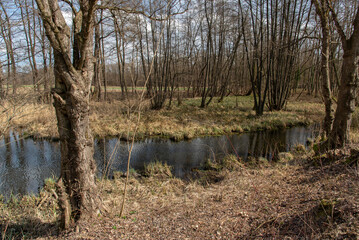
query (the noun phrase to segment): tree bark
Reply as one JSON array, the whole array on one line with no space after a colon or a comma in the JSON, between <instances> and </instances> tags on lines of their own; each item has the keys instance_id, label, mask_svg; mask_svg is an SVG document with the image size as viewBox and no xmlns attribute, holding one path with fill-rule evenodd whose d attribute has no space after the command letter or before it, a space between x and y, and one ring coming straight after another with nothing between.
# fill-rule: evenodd
<instances>
[{"instance_id":1,"label":"tree bark","mask_svg":"<svg viewBox=\"0 0 359 240\"><path fill-rule=\"evenodd\" d=\"M61 224L63 228L67 229L74 223L78 223L96 215L100 207L100 201L97 193L96 176L96 166L93 156L93 141L89 125L89 105L90 87L94 69L92 52L93 42L94 15L96 0L84 1L79 1L80 10L75 15L73 26L74 30L73 56L73 61L71 61L70 46L71 36L70 31L60 10L57 0L36 0L46 32L48 38L54 50L54 61L55 87L52 91L54 99L54 104L56 111L61 147L61 174L58 183L57 189L59 197L59 204L61 211Z\"/></svg>"},{"instance_id":2,"label":"tree bark","mask_svg":"<svg viewBox=\"0 0 359 240\"><path fill-rule=\"evenodd\" d=\"M98 20L95 26L95 40L94 55L95 59L94 66L94 74L93 83L94 87L93 96L92 96L95 101L100 101L102 96L101 95L101 91L100 68L100 43L100 25L101 18L99 22Z\"/></svg>"},{"instance_id":3,"label":"tree bark","mask_svg":"<svg viewBox=\"0 0 359 240\"><path fill-rule=\"evenodd\" d=\"M344 54L343 57L343 62L341 76L341 82L339 90L338 101L337 107L333 124L333 128L328 140L330 148L342 147L350 142L350 130L352 115L355 109L356 90L357 90L359 79L358 67L359 53L359 5L357 9L355 17L352 24L353 28L352 34L348 37L346 35L331 4L331 2L327 0L327 4L332 14L333 20L340 38Z\"/></svg>"},{"instance_id":4,"label":"tree bark","mask_svg":"<svg viewBox=\"0 0 359 240\"><path fill-rule=\"evenodd\" d=\"M352 49L348 49L344 48L344 52L342 69L341 78L341 84L339 89L338 102L333 125L333 128L331 132L329 142L331 148L342 147L350 142L350 129L352 117L352 113L354 112L355 108L356 90L358 86L358 62L359 58L356 52Z\"/></svg>"},{"instance_id":5,"label":"tree bark","mask_svg":"<svg viewBox=\"0 0 359 240\"><path fill-rule=\"evenodd\" d=\"M329 17L329 9L325 1L326 0L312 0L313 3L316 9L316 12L320 19L322 35L322 48L321 59L322 89L322 93L324 101L325 107L325 117L323 123L323 130L324 134L328 136L331 131L334 118L334 113L332 97L331 89L330 72L329 66L330 48L330 40Z\"/></svg>"}]
</instances>

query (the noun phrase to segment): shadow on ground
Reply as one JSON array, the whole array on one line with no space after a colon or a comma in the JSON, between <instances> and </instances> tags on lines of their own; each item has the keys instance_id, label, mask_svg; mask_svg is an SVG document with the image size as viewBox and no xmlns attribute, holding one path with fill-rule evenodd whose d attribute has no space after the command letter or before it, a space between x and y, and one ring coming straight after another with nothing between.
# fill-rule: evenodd
<instances>
[{"instance_id":1,"label":"shadow on ground","mask_svg":"<svg viewBox=\"0 0 359 240\"><path fill-rule=\"evenodd\" d=\"M3 221L0 222L0 228L1 230L0 235L0 239L13 239L40 238L53 237L59 234L58 228L55 223L45 223L37 218L25 218L21 224L14 224Z\"/></svg>"}]
</instances>

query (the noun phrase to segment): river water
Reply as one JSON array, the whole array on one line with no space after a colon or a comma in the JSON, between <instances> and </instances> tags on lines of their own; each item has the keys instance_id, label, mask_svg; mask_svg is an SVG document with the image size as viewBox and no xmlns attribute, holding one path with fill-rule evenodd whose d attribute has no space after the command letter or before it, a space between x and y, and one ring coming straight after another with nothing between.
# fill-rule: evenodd
<instances>
[{"instance_id":1,"label":"river water","mask_svg":"<svg viewBox=\"0 0 359 240\"><path fill-rule=\"evenodd\" d=\"M268 131L225 136L195 138L189 141L174 142L168 139L151 138L135 142L131 157L131 168L142 170L145 164L156 161L164 162L173 167L173 174L178 177L185 177L194 168L200 168L207 159L220 158L228 154L236 154L245 160L250 156L272 158L279 152L288 151L297 144L306 145L307 140L316 136L317 130L313 127L294 127L294 128L275 131ZM36 194L43 185L44 179L58 176L60 171L60 143L45 140L23 139L15 132L11 132L10 136L0 140L0 193L6 197L13 195ZM114 171L125 171L129 150L129 144L114 138L95 139L95 152L94 156L98 165L99 178L105 175L111 177Z\"/></svg>"}]
</instances>

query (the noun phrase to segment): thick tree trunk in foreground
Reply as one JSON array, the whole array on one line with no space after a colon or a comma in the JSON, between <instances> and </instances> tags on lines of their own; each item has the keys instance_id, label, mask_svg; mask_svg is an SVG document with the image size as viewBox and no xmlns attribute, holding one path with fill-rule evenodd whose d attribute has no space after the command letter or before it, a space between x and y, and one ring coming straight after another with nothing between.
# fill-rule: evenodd
<instances>
[{"instance_id":1,"label":"thick tree trunk in foreground","mask_svg":"<svg viewBox=\"0 0 359 240\"><path fill-rule=\"evenodd\" d=\"M331 147L341 147L348 143L349 143L350 138L349 134L350 130L352 115L355 109L356 90L358 86L358 58L357 54L352 50L345 50L344 48L343 67L342 65L341 83L339 91L337 110L336 110L334 122L332 131L330 135L330 143Z\"/></svg>"},{"instance_id":2,"label":"thick tree trunk in foreground","mask_svg":"<svg viewBox=\"0 0 359 240\"><path fill-rule=\"evenodd\" d=\"M54 104L58 121L58 126L61 144L61 174L59 182L58 193L60 197L60 206L62 213L61 221L64 228L68 228L73 221L77 221L95 215L98 207L96 180L96 166L93 157L93 141L89 126L89 86L91 78L76 71L69 73L66 70L66 65L63 63L61 54L55 53L55 89L53 89L54 100ZM84 88L79 87L74 84L68 84L76 81L84 83Z\"/></svg>"},{"instance_id":3,"label":"thick tree trunk in foreground","mask_svg":"<svg viewBox=\"0 0 359 240\"><path fill-rule=\"evenodd\" d=\"M71 36L70 31L60 10L57 0L36 0L46 30L46 34L54 50L54 57L55 87L52 91L54 98L54 104L56 111L61 147L61 174L58 184L59 203L61 211L61 223L63 228L69 228L72 223L77 223L81 220L85 220L97 214L100 204L99 198L97 194L96 178L96 166L93 157L93 141L89 126L89 99L91 82L94 71L92 50L94 13L95 9L96 0L84 1L79 1L80 10L75 15L73 22L74 34L73 53L71 62L70 46Z\"/></svg>"},{"instance_id":4,"label":"thick tree trunk in foreground","mask_svg":"<svg viewBox=\"0 0 359 240\"><path fill-rule=\"evenodd\" d=\"M331 148L342 147L350 141L350 135L349 137L352 115L355 109L356 90L357 90L359 78L358 70L359 50L359 7L358 7L355 18L353 22L353 31L350 37L348 38L339 22L338 18L329 1L327 1L328 6L332 14L335 25L340 36L344 53L343 58L343 62L341 76L341 83L339 91L338 102L333 125L333 128L329 137L329 145Z\"/></svg>"}]
</instances>

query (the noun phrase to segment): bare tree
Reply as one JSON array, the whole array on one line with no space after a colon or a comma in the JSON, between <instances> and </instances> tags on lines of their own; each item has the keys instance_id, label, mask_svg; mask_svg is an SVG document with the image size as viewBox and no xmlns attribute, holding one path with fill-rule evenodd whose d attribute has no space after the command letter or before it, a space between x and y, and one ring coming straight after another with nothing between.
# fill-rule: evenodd
<instances>
[{"instance_id":1,"label":"bare tree","mask_svg":"<svg viewBox=\"0 0 359 240\"><path fill-rule=\"evenodd\" d=\"M21 11L21 18L24 28L24 33L26 41L28 58L31 69L31 73L33 81L33 85L35 92L39 92L39 73L37 65L36 54L36 46L35 42L36 36L36 16L34 12L30 12L30 9L34 9L33 6L34 6L34 2L32 2L32 6L30 7L27 0L22 1L24 2L19 2L19 7Z\"/></svg>"},{"instance_id":2,"label":"bare tree","mask_svg":"<svg viewBox=\"0 0 359 240\"><path fill-rule=\"evenodd\" d=\"M266 35L264 22L265 14L265 0L248 1L245 6L238 0L241 13L241 19L247 64L251 83L254 102L254 109L257 115L259 116L263 114L266 99L269 87L269 79L266 75L265 66L268 55L268 47L266 52L265 50L266 44L265 40L269 41L269 31ZM248 26L246 21L249 19L245 18L248 14L251 25L247 31L245 30L245 26Z\"/></svg>"},{"instance_id":3,"label":"bare tree","mask_svg":"<svg viewBox=\"0 0 359 240\"><path fill-rule=\"evenodd\" d=\"M284 0L280 1L277 0L273 1L267 2L265 11L268 19L267 25L268 37L267 39L268 57L265 71L267 72L266 76L269 80L268 106L270 110L281 110L285 105L292 89L294 84L300 75L300 66L299 62L300 51L309 21L310 7L310 1L306 0L300 0L296 1Z\"/></svg>"},{"instance_id":4,"label":"bare tree","mask_svg":"<svg viewBox=\"0 0 359 240\"><path fill-rule=\"evenodd\" d=\"M2 11L0 15L1 21L1 22L5 22L5 24L1 24L1 34L5 42L7 54L8 64L8 71L7 69L8 77L8 81L11 81L12 85L12 91L14 95L16 93L17 85L17 69L15 59L15 53L13 45L13 37L12 26L9 15L8 14L3 2L1 1L0 0L0 4Z\"/></svg>"},{"instance_id":5,"label":"bare tree","mask_svg":"<svg viewBox=\"0 0 359 240\"><path fill-rule=\"evenodd\" d=\"M350 139L349 136L352 117L355 107L356 92L359 82L358 62L359 52L359 5L357 4L355 11L356 11L354 19L353 19L351 28L349 28L350 34L345 33L343 25L339 21L337 14L330 1L326 0L330 10L338 33L340 37L343 51L343 59L341 75L341 81L339 89L338 101L332 130L329 139L329 143L330 147L341 147L348 143Z\"/></svg>"},{"instance_id":6,"label":"bare tree","mask_svg":"<svg viewBox=\"0 0 359 240\"><path fill-rule=\"evenodd\" d=\"M162 109L170 93L170 83L174 76L172 65L172 56L171 52L172 48L171 41L172 43L172 26L171 11L172 5L168 4L166 8L160 14L166 15L166 20L160 22L153 19L150 20L150 35L147 34L147 28L146 31L147 59L147 68L146 72L150 72L151 65L153 66L153 70L151 73L147 87L148 96L151 98L151 108L157 110ZM154 9L158 8L155 2L150 1L150 8ZM153 64L150 64L150 55L152 55ZM152 47L151 52L148 51L151 44ZM148 39L153 40L149 43Z\"/></svg>"},{"instance_id":7,"label":"bare tree","mask_svg":"<svg viewBox=\"0 0 359 240\"><path fill-rule=\"evenodd\" d=\"M116 49L117 64L118 70L119 79L122 95L127 95L128 90L127 89L127 85L125 77L126 54L125 41L124 27L124 23L123 19L119 25L119 23L116 15L112 13L113 17L114 25L115 29Z\"/></svg>"},{"instance_id":8,"label":"bare tree","mask_svg":"<svg viewBox=\"0 0 359 240\"><path fill-rule=\"evenodd\" d=\"M59 197L59 204L61 211L61 223L63 228L69 228L71 223L86 219L95 215L100 207L100 202L97 194L96 175L96 166L93 156L93 141L89 126L89 96L91 83L94 71L92 50L93 44L94 14L96 7L97 0L88 0L90 1L79 0L76 7L70 4L74 15L73 22L73 43L71 43L71 36L70 27L67 25L57 0L36 0L38 8L46 30L46 34L54 50L54 54L55 88L52 90L58 123L58 128L61 145L61 174L58 183L57 189Z\"/></svg>"},{"instance_id":9,"label":"bare tree","mask_svg":"<svg viewBox=\"0 0 359 240\"><path fill-rule=\"evenodd\" d=\"M330 50L330 39L329 16L329 9L327 5L326 0L312 0L313 3L316 9L316 12L320 20L320 24L322 33L321 48L321 68L322 88L322 92L324 100L325 108L325 116L323 126L324 133L327 135L329 134L331 130L334 117L334 111L332 97L331 89L330 70L329 66Z\"/></svg>"},{"instance_id":10,"label":"bare tree","mask_svg":"<svg viewBox=\"0 0 359 240\"><path fill-rule=\"evenodd\" d=\"M4 84L3 69L2 64L0 61L0 100L5 98Z\"/></svg>"},{"instance_id":11,"label":"bare tree","mask_svg":"<svg viewBox=\"0 0 359 240\"><path fill-rule=\"evenodd\" d=\"M100 20L96 21L95 28L95 35L94 54L95 59L94 66L94 75L93 80L94 90L92 94L93 99L97 101L100 101L102 96L101 91L101 87L100 70L100 60L101 62L100 54L101 50L100 46L101 42L100 39L101 35L100 34L100 23L102 16L102 12L101 15Z\"/></svg>"},{"instance_id":12,"label":"bare tree","mask_svg":"<svg viewBox=\"0 0 359 240\"><path fill-rule=\"evenodd\" d=\"M214 97L219 96L219 101L222 101L224 97L228 94L228 88L230 80L231 72L235 58L239 45L241 39L242 31L238 31L238 27L232 25L239 16L233 16L231 9L233 6L232 2L224 1L205 1L199 6L203 6L203 14L202 21L200 25L201 47L198 62L199 69L198 70L198 80L201 97L201 103L200 107L204 108L209 105Z\"/></svg>"},{"instance_id":13,"label":"bare tree","mask_svg":"<svg viewBox=\"0 0 359 240\"><path fill-rule=\"evenodd\" d=\"M44 103L50 103L51 101L50 87L51 87L53 78L51 68L52 70L52 51L47 40L46 39L46 33L44 28L42 24L41 23L41 18L37 13L38 20L40 24L39 25L39 36L38 38L40 42L41 48L42 57L43 69L43 74L42 78L43 86L43 99Z\"/></svg>"}]
</instances>

